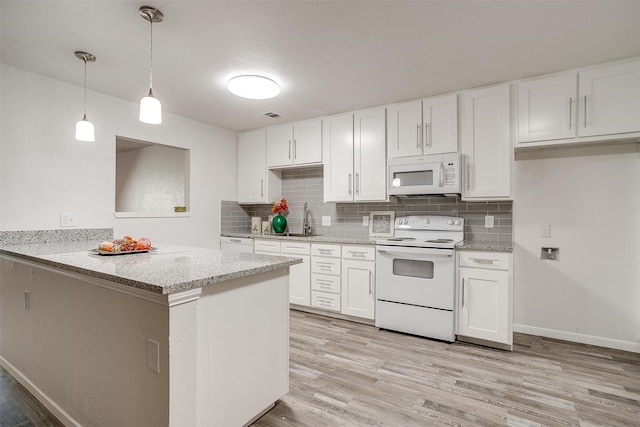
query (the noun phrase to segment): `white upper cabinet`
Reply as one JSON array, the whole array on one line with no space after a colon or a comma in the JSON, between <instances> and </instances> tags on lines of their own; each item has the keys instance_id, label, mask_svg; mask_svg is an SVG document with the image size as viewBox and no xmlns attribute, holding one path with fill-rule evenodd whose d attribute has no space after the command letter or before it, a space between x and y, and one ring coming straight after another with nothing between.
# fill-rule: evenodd
<instances>
[{"instance_id":1,"label":"white upper cabinet","mask_svg":"<svg viewBox=\"0 0 640 427\"><path fill-rule=\"evenodd\" d=\"M386 145L385 136L386 132L385 117L385 107L354 112L354 172L355 178L354 201L386 201Z\"/></svg>"},{"instance_id":2,"label":"white upper cabinet","mask_svg":"<svg viewBox=\"0 0 640 427\"><path fill-rule=\"evenodd\" d=\"M281 187L281 180L279 172L275 171L268 171L266 165L266 133L264 129L240 134L238 138L238 175L237 179L238 197L238 203L268 203L274 198L280 197Z\"/></svg>"},{"instance_id":3,"label":"white upper cabinet","mask_svg":"<svg viewBox=\"0 0 640 427\"><path fill-rule=\"evenodd\" d=\"M511 198L511 157L509 95L509 85L503 85L465 92L461 95L463 101L461 150L464 160L464 171L462 199L470 201L477 200L506 200Z\"/></svg>"},{"instance_id":4,"label":"white upper cabinet","mask_svg":"<svg viewBox=\"0 0 640 427\"><path fill-rule=\"evenodd\" d=\"M409 156L455 152L458 150L457 118L457 94L448 95L390 105L387 109L387 131L388 157L392 158Z\"/></svg>"},{"instance_id":5,"label":"white upper cabinet","mask_svg":"<svg viewBox=\"0 0 640 427\"><path fill-rule=\"evenodd\" d=\"M576 133L576 127L575 120L577 116L576 89L577 75L571 74L524 82L518 85L519 137L520 142L538 141L568 138L574 137Z\"/></svg>"},{"instance_id":6,"label":"white upper cabinet","mask_svg":"<svg viewBox=\"0 0 640 427\"><path fill-rule=\"evenodd\" d=\"M324 202L344 202L353 201L353 113L348 113L323 119L323 132L324 168Z\"/></svg>"},{"instance_id":7,"label":"white upper cabinet","mask_svg":"<svg viewBox=\"0 0 640 427\"><path fill-rule=\"evenodd\" d=\"M386 164L385 125L385 107L372 109L339 115L323 119L324 179L324 202L379 201L386 201Z\"/></svg>"},{"instance_id":8,"label":"white upper cabinet","mask_svg":"<svg viewBox=\"0 0 640 427\"><path fill-rule=\"evenodd\" d=\"M635 132L640 132L640 61L628 63L587 70L579 73L579 100L583 109L582 113L578 117L578 136L591 136Z\"/></svg>"},{"instance_id":9,"label":"white upper cabinet","mask_svg":"<svg viewBox=\"0 0 640 427\"><path fill-rule=\"evenodd\" d=\"M316 119L306 121L281 125L267 128L267 164L268 168L301 165L321 164L322 160L322 124L320 119Z\"/></svg>"},{"instance_id":10,"label":"white upper cabinet","mask_svg":"<svg viewBox=\"0 0 640 427\"><path fill-rule=\"evenodd\" d=\"M624 63L601 67L518 83L518 143L525 143L573 139L571 142L581 142L580 138L590 137L589 141L604 139L608 136L619 139L629 133L640 132L640 61Z\"/></svg>"}]
</instances>

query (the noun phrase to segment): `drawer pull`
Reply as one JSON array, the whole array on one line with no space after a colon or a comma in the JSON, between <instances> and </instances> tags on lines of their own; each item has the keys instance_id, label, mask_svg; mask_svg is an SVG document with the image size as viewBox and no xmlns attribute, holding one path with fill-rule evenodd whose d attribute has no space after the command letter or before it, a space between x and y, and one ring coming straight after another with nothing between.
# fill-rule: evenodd
<instances>
[{"instance_id":1,"label":"drawer pull","mask_svg":"<svg viewBox=\"0 0 640 427\"><path fill-rule=\"evenodd\" d=\"M318 303L321 305L323 305L331 307L332 306L331 302L333 301L327 299L319 298L318 299Z\"/></svg>"},{"instance_id":2,"label":"drawer pull","mask_svg":"<svg viewBox=\"0 0 640 427\"><path fill-rule=\"evenodd\" d=\"M318 285L323 288L332 288L331 283L327 282L318 282Z\"/></svg>"},{"instance_id":3,"label":"drawer pull","mask_svg":"<svg viewBox=\"0 0 640 427\"><path fill-rule=\"evenodd\" d=\"M362 257L360 258L366 257L366 252L362 251L347 251L354 257Z\"/></svg>"},{"instance_id":4,"label":"drawer pull","mask_svg":"<svg viewBox=\"0 0 640 427\"><path fill-rule=\"evenodd\" d=\"M322 254L327 254L331 255L333 252L333 250L329 249L316 249Z\"/></svg>"},{"instance_id":5,"label":"drawer pull","mask_svg":"<svg viewBox=\"0 0 640 427\"><path fill-rule=\"evenodd\" d=\"M476 263L483 264L492 264L495 262L497 262L497 260L491 259L474 258L470 258L471 261Z\"/></svg>"},{"instance_id":6,"label":"drawer pull","mask_svg":"<svg viewBox=\"0 0 640 427\"><path fill-rule=\"evenodd\" d=\"M241 243L241 240L239 239L235 239L231 238L230 241L230 242L237 243Z\"/></svg>"}]
</instances>

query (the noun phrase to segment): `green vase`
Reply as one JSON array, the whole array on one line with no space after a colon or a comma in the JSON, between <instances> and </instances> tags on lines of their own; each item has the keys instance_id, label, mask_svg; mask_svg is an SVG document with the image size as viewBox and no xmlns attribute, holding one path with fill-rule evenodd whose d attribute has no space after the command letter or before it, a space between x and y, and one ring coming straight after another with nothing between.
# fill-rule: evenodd
<instances>
[{"instance_id":1,"label":"green vase","mask_svg":"<svg viewBox=\"0 0 640 427\"><path fill-rule=\"evenodd\" d=\"M286 218L279 213L273 218L272 223L272 225L275 233L283 233L286 227L287 223Z\"/></svg>"}]
</instances>

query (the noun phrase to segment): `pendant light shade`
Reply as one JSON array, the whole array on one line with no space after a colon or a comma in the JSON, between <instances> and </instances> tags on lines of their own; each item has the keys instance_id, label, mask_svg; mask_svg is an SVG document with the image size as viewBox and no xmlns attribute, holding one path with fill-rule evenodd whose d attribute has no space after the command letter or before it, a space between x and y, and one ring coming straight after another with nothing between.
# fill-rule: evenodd
<instances>
[{"instance_id":1,"label":"pendant light shade","mask_svg":"<svg viewBox=\"0 0 640 427\"><path fill-rule=\"evenodd\" d=\"M139 10L141 16L150 23L150 70L149 74L150 78L150 86L148 95L141 99L140 103L139 120L144 123L153 124L158 124L162 123L161 102L153 95L152 86L153 43L153 23L158 23L163 21L164 15L158 10L149 6L142 6Z\"/></svg>"},{"instance_id":2,"label":"pendant light shade","mask_svg":"<svg viewBox=\"0 0 640 427\"><path fill-rule=\"evenodd\" d=\"M94 125L86 118L86 74L87 76L86 68L87 62L96 62L96 57L88 52L76 51L75 56L84 62L84 113L82 119L76 123L75 139L80 141L91 142L95 142L95 134Z\"/></svg>"}]
</instances>

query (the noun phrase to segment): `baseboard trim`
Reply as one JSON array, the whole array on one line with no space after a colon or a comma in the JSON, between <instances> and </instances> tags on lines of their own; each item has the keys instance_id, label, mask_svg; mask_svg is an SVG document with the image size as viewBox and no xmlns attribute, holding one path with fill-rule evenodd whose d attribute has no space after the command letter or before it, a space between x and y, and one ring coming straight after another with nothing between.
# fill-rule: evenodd
<instances>
[{"instance_id":1,"label":"baseboard trim","mask_svg":"<svg viewBox=\"0 0 640 427\"><path fill-rule=\"evenodd\" d=\"M569 332L565 331L550 329L518 324L513 324L513 332L522 333L580 343L604 347L631 352L640 353L640 343L637 343L594 336Z\"/></svg>"},{"instance_id":2,"label":"baseboard trim","mask_svg":"<svg viewBox=\"0 0 640 427\"><path fill-rule=\"evenodd\" d=\"M0 355L0 365L23 386L44 406L62 423L66 426L75 426L80 427L82 426L63 409L51 399L47 395L25 376L14 366L3 357Z\"/></svg>"}]
</instances>

